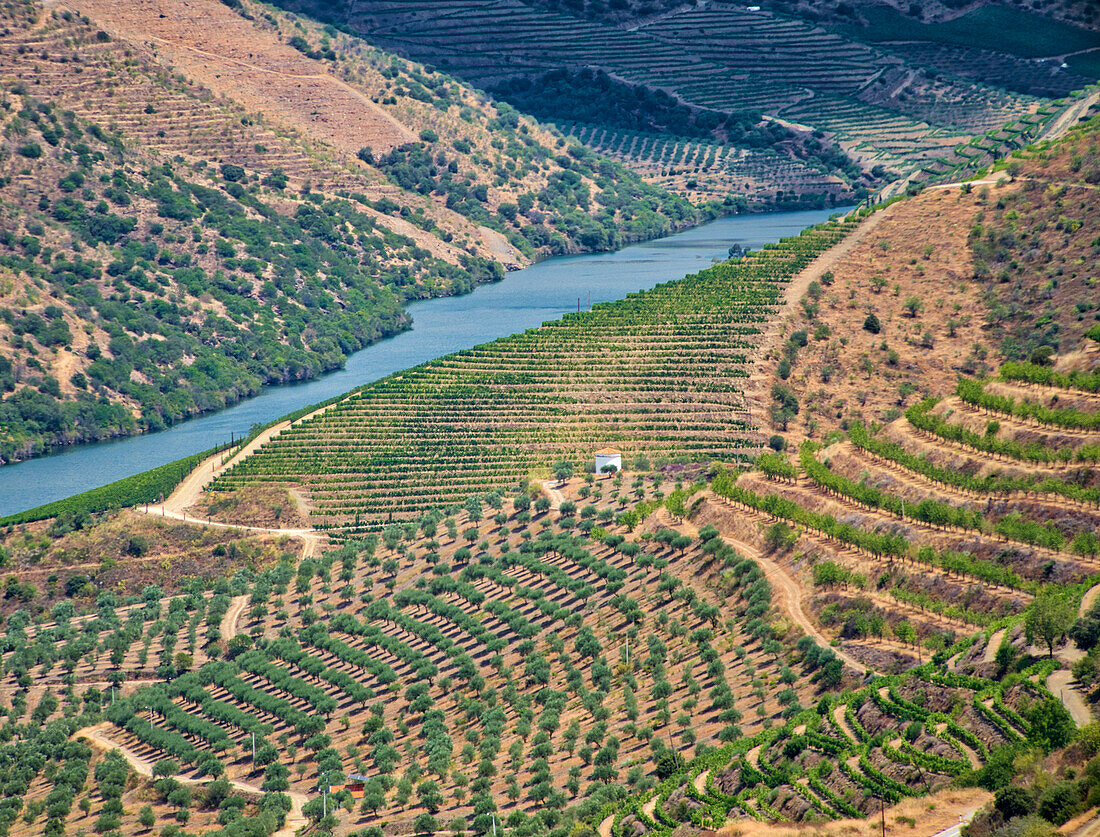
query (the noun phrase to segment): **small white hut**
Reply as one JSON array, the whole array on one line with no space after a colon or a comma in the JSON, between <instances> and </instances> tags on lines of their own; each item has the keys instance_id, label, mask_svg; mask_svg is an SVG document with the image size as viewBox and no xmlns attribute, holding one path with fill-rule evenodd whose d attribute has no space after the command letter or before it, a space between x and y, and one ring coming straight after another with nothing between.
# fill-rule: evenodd
<instances>
[{"instance_id":1,"label":"small white hut","mask_svg":"<svg viewBox=\"0 0 1100 837\"><path fill-rule=\"evenodd\" d=\"M616 471L622 471L622 463L621 452L616 449L608 447L596 451L595 456L595 472L597 476L604 473L604 469L612 465Z\"/></svg>"}]
</instances>

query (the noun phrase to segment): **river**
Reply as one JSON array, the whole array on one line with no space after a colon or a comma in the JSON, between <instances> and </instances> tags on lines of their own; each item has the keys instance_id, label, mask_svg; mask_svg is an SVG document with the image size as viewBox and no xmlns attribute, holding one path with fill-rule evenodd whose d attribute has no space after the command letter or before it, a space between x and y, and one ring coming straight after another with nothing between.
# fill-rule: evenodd
<instances>
[{"instance_id":1,"label":"river","mask_svg":"<svg viewBox=\"0 0 1100 837\"><path fill-rule=\"evenodd\" d=\"M539 325L593 303L613 300L701 270L724 258L734 242L755 249L824 220L839 209L743 215L723 218L664 238L632 245L616 252L555 258L508 274L501 282L480 287L468 295L417 301L408 305L414 327L350 355L343 369L301 384L274 387L224 410L198 417L157 433L66 448L59 453L0 468L0 517L54 501L210 448L286 414L431 359Z\"/></svg>"}]
</instances>

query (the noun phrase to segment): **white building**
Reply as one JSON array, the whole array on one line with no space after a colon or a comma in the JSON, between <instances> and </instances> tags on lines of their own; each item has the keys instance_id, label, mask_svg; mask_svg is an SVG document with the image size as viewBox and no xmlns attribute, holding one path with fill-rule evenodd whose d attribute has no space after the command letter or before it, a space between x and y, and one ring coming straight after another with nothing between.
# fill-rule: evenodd
<instances>
[{"instance_id":1,"label":"white building","mask_svg":"<svg viewBox=\"0 0 1100 837\"><path fill-rule=\"evenodd\" d=\"M610 447L596 451L595 456L595 472L597 476L603 473L605 468L612 465L616 471L622 471L622 460L620 451Z\"/></svg>"}]
</instances>

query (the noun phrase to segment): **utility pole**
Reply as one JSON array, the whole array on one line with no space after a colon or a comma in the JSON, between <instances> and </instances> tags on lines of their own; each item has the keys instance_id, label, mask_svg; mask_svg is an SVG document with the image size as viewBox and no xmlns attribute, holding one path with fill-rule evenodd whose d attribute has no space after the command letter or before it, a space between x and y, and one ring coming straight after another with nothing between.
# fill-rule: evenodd
<instances>
[{"instance_id":1,"label":"utility pole","mask_svg":"<svg viewBox=\"0 0 1100 837\"><path fill-rule=\"evenodd\" d=\"M881 825L882 837L885 837L886 831L885 823L884 806L884 798L880 796L880 803Z\"/></svg>"},{"instance_id":2,"label":"utility pole","mask_svg":"<svg viewBox=\"0 0 1100 837\"><path fill-rule=\"evenodd\" d=\"M253 771L255 768L255 759L256 755L255 738L255 734L254 729L251 733L252 751L252 763Z\"/></svg>"}]
</instances>

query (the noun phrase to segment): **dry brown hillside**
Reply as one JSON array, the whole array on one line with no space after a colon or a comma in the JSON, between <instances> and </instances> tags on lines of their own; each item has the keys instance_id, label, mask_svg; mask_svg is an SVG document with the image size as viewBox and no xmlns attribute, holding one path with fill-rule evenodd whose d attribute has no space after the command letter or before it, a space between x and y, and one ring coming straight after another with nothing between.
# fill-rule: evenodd
<instances>
[{"instance_id":1,"label":"dry brown hillside","mask_svg":"<svg viewBox=\"0 0 1100 837\"><path fill-rule=\"evenodd\" d=\"M1081 337L1097 320L1095 256L1100 226L1097 216L1096 126L1075 130L1062 143L1038 146L1014 158L1002 171L974 184L933 189L875 212L849 240L850 249L818 261L788 288L788 317L773 332L769 358L773 375L761 380L760 409L776 407L772 387L787 387L799 400L799 413L785 422L773 413L771 425L792 438L821 437L851 419L888 422L921 397L950 394L959 374L984 374L1005 361L1052 357L1064 367L1086 368L1096 364L1095 343Z\"/></svg>"},{"instance_id":2,"label":"dry brown hillside","mask_svg":"<svg viewBox=\"0 0 1100 837\"><path fill-rule=\"evenodd\" d=\"M761 380L761 404L770 407L772 386L788 387L800 401L799 414L788 422L772 421L773 427L795 439L805 435L821 436L851 416L879 420L893 416L920 395L937 393L952 388L957 371L978 363L995 363L996 350L982 324L980 286L972 280L973 257L967 244L967 230L980 205L978 195L955 188L931 191L880 210L865 221L849 251L815 265L790 287L788 316L774 334L769 359L772 375ZM878 333L863 327L872 313L879 322ZM804 340L792 364L789 352Z\"/></svg>"}]
</instances>

